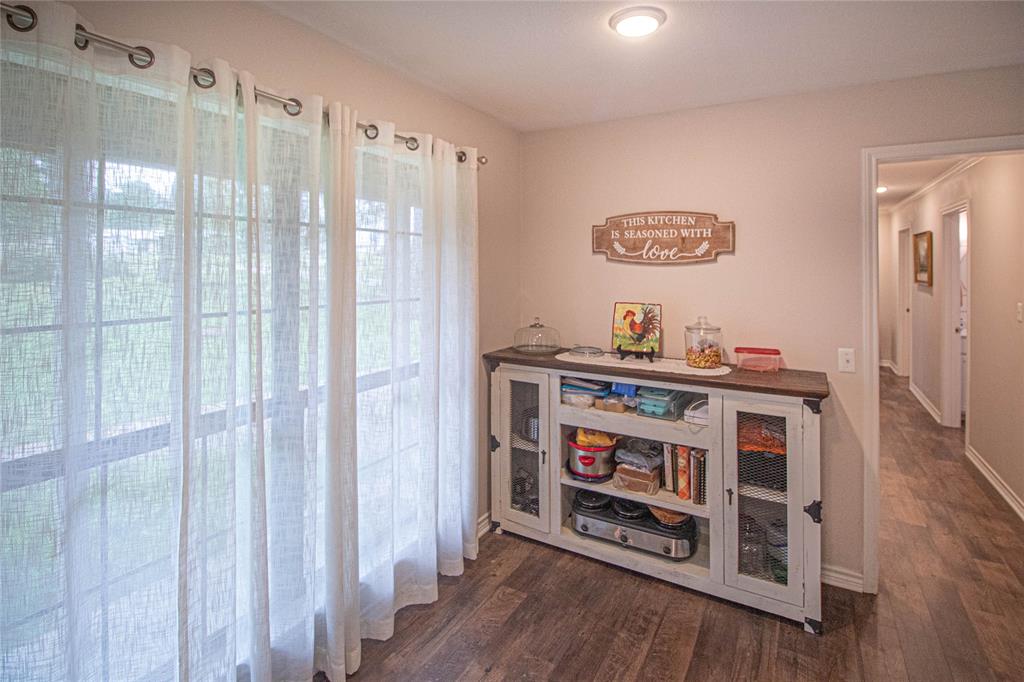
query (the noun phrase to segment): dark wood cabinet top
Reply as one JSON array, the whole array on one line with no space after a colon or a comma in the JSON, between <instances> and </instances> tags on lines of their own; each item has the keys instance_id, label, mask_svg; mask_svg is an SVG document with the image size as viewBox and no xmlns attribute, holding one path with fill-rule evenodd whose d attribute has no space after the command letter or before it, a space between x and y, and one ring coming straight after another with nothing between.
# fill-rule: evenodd
<instances>
[{"instance_id":1,"label":"dark wood cabinet top","mask_svg":"<svg viewBox=\"0 0 1024 682\"><path fill-rule=\"evenodd\" d=\"M566 348L550 354L535 354L523 353L510 347L485 353L483 357L491 369L502 363L570 372L596 374L629 378L636 380L649 380L731 390L797 397L821 401L829 396L828 376L823 372L800 370L782 369L777 372L761 372L737 369L733 365L733 371L723 376L702 376L659 370L656 364L642 364L635 362L620 367L612 366L599 366L556 359L555 355L570 350Z\"/></svg>"}]
</instances>

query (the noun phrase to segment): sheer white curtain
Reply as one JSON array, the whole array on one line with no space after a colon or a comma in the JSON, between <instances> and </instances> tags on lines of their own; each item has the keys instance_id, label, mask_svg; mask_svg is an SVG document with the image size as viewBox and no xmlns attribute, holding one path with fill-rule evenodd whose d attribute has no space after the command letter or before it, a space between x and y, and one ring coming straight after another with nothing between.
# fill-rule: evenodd
<instances>
[{"instance_id":1,"label":"sheer white curtain","mask_svg":"<svg viewBox=\"0 0 1024 682\"><path fill-rule=\"evenodd\" d=\"M0 56L0 192L0 679L38 680L306 680L319 669L336 681L359 666L360 637L390 637L395 609L436 598L438 571L455 575L476 551L476 154L420 134L417 152L394 143L394 126L380 123L376 142L357 132L355 112L333 103L325 125L320 97L299 94L304 109L295 117L255 93L254 77L219 60L208 63L216 85L204 89L189 76L190 55L178 48L130 38L154 50L153 66L138 69L122 54L94 46L74 48L75 11L57 3L32 3L39 25L24 34L4 25Z\"/></svg>"},{"instance_id":2,"label":"sheer white curtain","mask_svg":"<svg viewBox=\"0 0 1024 682\"><path fill-rule=\"evenodd\" d=\"M423 133L402 133L415 144L396 139L395 125L375 120L371 136L360 136L355 163L358 434L358 525L361 622L364 636L387 639L393 633L395 612L403 606L437 599L437 573L461 575L464 557L476 557L476 392L477 368L476 265L476 202L475 167L457 163L458 150L475 162L475 150L461 150Z\"/></svg>"}]
</instances>

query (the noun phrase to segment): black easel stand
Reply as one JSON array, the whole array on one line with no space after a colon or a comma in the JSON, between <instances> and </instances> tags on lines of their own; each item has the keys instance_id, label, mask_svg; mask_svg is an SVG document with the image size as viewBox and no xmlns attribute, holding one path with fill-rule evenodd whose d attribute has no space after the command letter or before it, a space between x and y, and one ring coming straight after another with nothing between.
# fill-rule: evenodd
<instances>
[{"instance_id":1,"label":"black easel stand","mask_svg":"<svg viewBox=\"0 0 1024 682\"><path fill-rule=\"evenodd\" d=\"M637 359L642 359L646 357L653 365L655 355L655 351L652 349L643 352L639 351L635 351L623 350L619 344L615 349L619 356L620 360L623 360L631 356Z\"/></svg>"}]
</instances>

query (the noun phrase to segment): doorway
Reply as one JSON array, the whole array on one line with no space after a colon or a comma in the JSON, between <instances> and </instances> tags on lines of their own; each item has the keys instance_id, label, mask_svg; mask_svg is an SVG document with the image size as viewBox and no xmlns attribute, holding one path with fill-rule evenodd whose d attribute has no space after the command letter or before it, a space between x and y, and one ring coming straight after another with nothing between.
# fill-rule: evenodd
<instances>
[{"instance_id":1,"label":"doorway","mask_svg":"<svg viewBox=\"0 0 1024 682\"><path fill-rule=\"evenodd\" d=\"M1018 151L1024 149L1024 135L1009 136L868 148L862 149L862 212L864 225L862 281L863 291L862 325L863 333L862 344L865 350L865 366L872 369L863 373L863 419L862 426L864 450L863 590L870 593L878 593L878 544L880 481L879 475L880 443L880 378L877 369L879 365L879 271L878 170L879 163L927 160L956 155L979 155Z\"/></svg>"},{"instance_id":2,"label":"doorway","mask_svg":"<svg viewBox=\"0 0 1024 682\"><path fill-rule=\"evenodd\" d=\"M949 427L960 427L965 425L967 414L967 402L969 375L969 365L968 361L970 294L969 282L970 254L969 244L970 232L970 219L969 202L965 200L946 207L942 210L943 248L943 259L948 275L945 279L945 302L943 320L944 333L943 374L944 380L942 410L942 425Z\"/></svg>"},{"instance_id":3,"label":"doorway","mask_svg":"<svg viewBox=\"0 0 1024 682\"><path fill-rule=\"evenodd\" d=\"M910 365L912 356L911 351L912 344L911 303L912 272L911 231L909 227L900 230L898 234L897 263L897 289L898 293L897 310L896 342L897 350L896 354L897 362L895 373L899 376L906 377L910 375L911 369Z\"/></svg>"}]
</instances>

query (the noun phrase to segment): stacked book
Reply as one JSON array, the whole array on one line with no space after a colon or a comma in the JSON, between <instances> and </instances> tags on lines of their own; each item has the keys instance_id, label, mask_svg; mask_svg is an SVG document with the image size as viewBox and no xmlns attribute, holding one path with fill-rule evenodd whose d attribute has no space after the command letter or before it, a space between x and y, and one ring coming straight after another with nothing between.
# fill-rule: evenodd
<instances>
[{"instance_id":1,"label":"stacked book","mask_svg":"<svg viewBox=\"0 0 1024 682\"><path fill-rule=\"evenodd\" d=\"M681 499L690 500L695 504L706 505L706 484L707 452L702 449L664 443L664 461L663 465L665 488L674 493Z\"/></svg>"}]
</instances>

